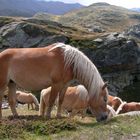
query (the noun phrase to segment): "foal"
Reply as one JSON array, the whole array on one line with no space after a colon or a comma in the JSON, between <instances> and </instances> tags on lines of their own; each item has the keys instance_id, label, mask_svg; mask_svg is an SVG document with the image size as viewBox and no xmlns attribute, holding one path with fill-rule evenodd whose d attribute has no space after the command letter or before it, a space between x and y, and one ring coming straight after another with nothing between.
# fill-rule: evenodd
<instances>
[{"instance_id":1,"label":"foal","mask_svg":"<svg viewBox=\"0 0 140 140\"><path fill-rule=\"evenodd\" d=\"M36 97L31 93L27 93L20 91L16 91L16 100L22 103L27 103L28 105L28 111L29 109L31 104L32 109L34 109L37 111L39 110L39 103ZM35 107L35 109L33 106L34 103Z\"/></svg>"},{"instance_id":2,"label":"foal","mask_svg":"<svg viewBox=\"0 0 140 140\"><path fill-rule=\"evenodd\" d=\"M71 112L70 115L70 116L74 116L76 113L81 112L83 116L85 114L83 113L88 107L88 103L89 99L88 97L88 93L86 89L83 85L77 85L79 86L72 87L68 87L68 89L67 89L65 94L63 103L62 104L62 109L68 111L66 112ZM39 114L39 115L44 116L45 114L46 107L48 107L49 99L50 93L51 95L51 87L48 88L41 91L40 103Z\"/></svg>"},{"instance_id":3,"label":"foal","mask_svg":"<svg viewBox=\"0 0 140 140\"><path fill-rule=\"evenodd\" d=\"M140 111L140 103L136 102L131 102L127 103L125 102L121 104L116 113L116 114L120 114L129 112L134 111Z\"/></svg>"}]
</instances>

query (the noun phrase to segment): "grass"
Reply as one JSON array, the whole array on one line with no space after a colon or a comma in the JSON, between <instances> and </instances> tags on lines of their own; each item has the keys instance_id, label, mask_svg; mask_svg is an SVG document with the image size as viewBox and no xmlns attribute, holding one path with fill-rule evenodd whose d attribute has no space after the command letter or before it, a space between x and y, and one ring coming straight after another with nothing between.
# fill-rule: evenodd
<instances>
[{"instance_id":1,"label":"grass","mask_svg":"<svg viewBox=\"0 0 140 140\"><path fill-rule=\"evenodd\" d=\"M127 140L135 140L140 139L140 116L123 116L111 119L110 121L99 123L98 123L94 120L96 119L89 116L82 118L76 116L73 118L69 118L65 117L61 119L58 119L54 118L54 111L53 114L53 118L49 120L46 119L41 117L37 116L37 112L33 110L27 110L27 106L22 106L17 108L18 112L21 115L16 119L15 120L12 116L8 116L12 114L11 113L10 109L6 109L2 111L4 116L0 126L0 139L10 140L13 139L22 140L20 139L29 140L76 140L74 139L81 140Z\"/></svg>"}]
</instances>

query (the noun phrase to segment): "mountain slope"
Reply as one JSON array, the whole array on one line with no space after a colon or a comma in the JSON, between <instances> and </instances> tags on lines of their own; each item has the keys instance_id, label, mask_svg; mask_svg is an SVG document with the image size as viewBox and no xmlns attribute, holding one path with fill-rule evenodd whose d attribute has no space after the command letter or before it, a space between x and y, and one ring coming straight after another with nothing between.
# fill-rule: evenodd
<instances>
[{"instance_id":1,"label":"mountain slope","mask_svg":"<svg viewBox=\"0 0 140 140\"><path fill-rule=\"evenodd\" d=\"M132 8L131 10L135 11L140 12L140 8Z\"/></svg>"},{"instance_id":2,"label":"mountain slope","mask_svg":"<svg viewBox=\"0 0 140 140\"><path fill-rule=\"evenodd\" d=\"M129 10L121 7L110 5L106 3L96 3L87 7L81 8L77 10L73 11L58 17L59 16L54 16L50 15L50 17L47 13L46 17L47 19L49 18L52 20L54 20L66 25L70 26L74 26L87 29L90 31L100 32L107 31L121 31L130 26L136 24L140 22L140 13ZM41 15L42 14L39 14L34 17L42 19L41 18L45 19L45 14Z\"/></svg>"},{"instance_id":3,"label":"mountain slope","mask_svg":"<svg viewBox=\"0 0 140 140\"><path fill-rule=\"evenodd\" d=\"M83 6L77 3L73 4L68 4L61 2L48 2L44 1L30 0L0 0L0 16L27 16L25 17L33 16L35 13L40 12L46 12L54 14L63 14L75 9L77 9Z\"/></svg>"}]
</instances>

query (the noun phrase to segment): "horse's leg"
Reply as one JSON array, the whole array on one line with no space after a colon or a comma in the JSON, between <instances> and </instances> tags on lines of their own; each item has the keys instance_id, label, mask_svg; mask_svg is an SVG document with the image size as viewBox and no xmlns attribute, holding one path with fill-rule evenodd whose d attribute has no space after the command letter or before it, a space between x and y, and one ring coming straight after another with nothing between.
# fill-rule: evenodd
<instances>
[{"instance_id":1,"label":"horse's leg","mask_svg":"<svg viewBox=\"0 0 140 140\"><path fill-rule=\"evenodd\" d=\"M57 116L59 118L61 118L61 107L64 99L65 93L67 89L67 87L64 87L59 94L59 99L58 103Z\"/></svg>"},{"instance_id":2,"label":"horse's leg","mask_svg":"<svg viewBox=\"0 0 140 140\"><path fill-rule=\"evenodd\" d=\"M9 98L8 99L11 110L13 114L13 116L18 116L18 114L16 110L16 84L12 82L11 81L8 85L9 90L8 88L8 94Z\"/></svg>"},{"instance_id":3,"label":"horse's leg","mask_svg":"<svg viewBox=\"0 0 140 140\"><path fill-rule=\"evenodd\" d=\"M29 102L28 104L27 102L28 109L29 111L30 106Z\"/></svg>"},{"instance_id":4,"label":"horse's leg","mask_svg":"<svg viewBox=\"0 0 140 140\"><path fill-rule=\"evenodd\" d=\"M32 102L31 105L33 111L34 109L33 103Z\"/></svg>"},{"instance_id":5,"label":"horse's leg","mask_svg":"<svg viewBox=\"0 0 140 140\"><path fill-rule=\"evenodd\" d=\"M70 112L69 117L73 117L77 114L77 110L73 109L71 113Z\"/></svg>"},{"instance_id":6,"label":"horse's leg","mask_svg":"<svg viewBox=\"0 0 140 140\"><path fill-rule=\"evenodd\" d=\"M57 97L58 93L60 90L60 85L56 84L52 86L51 92L49 98L49 102L46 115L48 119L49 118L51 117L51 111L54 104L55 100Z\"/></svg>"},{"instance_id":7,"label":"horse's leg","mask_svg":"<svg viewBox=\"0 0 140 140\"><path fill-rule=\"evenodd\" d=\"M6 87L5 89L4 87L0 89L0 120L2 117L2 99L4 95L4 93L6 89Z\"/></svg>"}]
</instances>

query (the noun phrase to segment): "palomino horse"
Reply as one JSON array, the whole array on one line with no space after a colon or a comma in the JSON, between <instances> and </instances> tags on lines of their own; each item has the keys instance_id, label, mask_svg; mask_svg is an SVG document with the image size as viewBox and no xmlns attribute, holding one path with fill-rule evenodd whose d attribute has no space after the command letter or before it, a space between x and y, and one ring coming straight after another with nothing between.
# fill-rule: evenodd
<instances>
[{"instance_id":1,"label":"palomino horse","mask_svg":"<svg viewBox=\"0 0 140 140\"><path fill-rule=\"evenodd\" d=\"M62 104L62 109L68 111L68 112L71 111L70 116L74 116L77 113L81 112L83 116L84 114L85 116L85 112L88 107L89 107L88 103L89 99L87 90L86 89L83 85L77 85L79 86L69 87L68 87L65 94L63 103ZM41 91L40 102L39 114L40 116L44 116L46 111L46 107L48 107L49 103L49 97L51 93L51 87L48 87L50 88L44 89ZM116 115L116 113L112 106L108 105L107 104L107 109L109 116L108 114L108 119L109 119ZM57 102L56 103L57 105ZM94 114L93 115L94 117Z\"/></svg>"},{"instance_id":2,"label":"palomino horse","mask_svg":"<svg viewBox=\"0 0 140 140\"><path fill-rule=\"evenodd\" d=\"M123 102L119 97L115 97L110 95L108 95L108 105L110 105L116 112L118 108Z\"/></svg>"},{"instance_id":3,"label":"palomino horse","mask_svg":"<svg viewBox=\"0 0 140 140\"><path fill-rule=\"evenodd\" d=\"M79 86L69 87L67 88L64 98L62 105L62 109L67 111L70 112L70 116L74 116L77 113L82 112L82 115L84 115L84 113L88 107L88 103L89 99L87 90L86 89L83 85L77 85ZM51 93L51 87L48 88L41 91L40 103L39 114L39 115L44 116L45 114L46 107L48 107L49 103L49 97Z\"/></svg>"},{"instance_id":4,"label":"palomino horse","mask_svg":"<svg viewBox=\"0 0 140 140\"><path fill-rule=\"evenodd\" d=\"M15 94L16 89L16 85L26 90L40 90L45 88L51 86L52 88L49 100L49 106L47 110L47 117L50 118L51 116L51 110L58 93L60 94L59 103L57 113L57 117L61 117L61 105L63 101L65 91L66 91L69 82L75 78L80 81L79 82L85 86L88 91L89 95L89 104L91 108L96 116L97 121L107 120L107 100L108 92L106 83L104 83L97 69L93 63L81 52L77 49L68 45L61 43L57 43L43 48L20 48L8 49L0 53L0 107L1 108L3 93L7 85L9 89L9 99L10 105L13 115L17 116ZM0 109L0 117L2 117L2 113Z\"/></svg>"},{"instance_id":5,"label":"palomino horse","mask_svg":"<svg viewBox=\"0 0 140 140\"><path fill-rule=\"evenodd\" d=\"M116 114L120 114L129 112L134 111L140 111L140 103L136 102L132 102L126 103L128 102L123 102L120 106L116 112Z\"/></svg>"},{"instance_id":6,"label":"palomino horse","mask_svg":"<svg viewBox=\"0 0 140 140\"><path fill-rule=\"evenodd\" d=\"M31 104L32 109L35 109L37 111L39 110L39 103L36 97L31 93L27 93L20 91L16 91L16 100L22 103L24 103L28 104L28 108L29 110ZM34 103L35 107L35 108L33 106Z\"/></svg>"}]
</instances>

